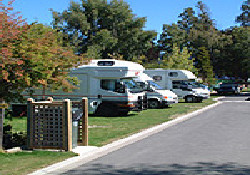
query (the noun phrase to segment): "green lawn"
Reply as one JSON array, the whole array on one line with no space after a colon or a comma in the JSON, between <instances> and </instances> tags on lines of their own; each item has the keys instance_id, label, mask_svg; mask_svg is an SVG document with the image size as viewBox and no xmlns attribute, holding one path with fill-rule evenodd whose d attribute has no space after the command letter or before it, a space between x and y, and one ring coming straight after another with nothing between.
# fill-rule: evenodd
<instances>
[{"instance_id":1,"label":"green lawn","mask_svg":"<svg viewBox=\"0 0 250 175\"><path fill-rule=\"evenodd\" d=\"M145 110L139 113L134 113L136 112L131 113L127 116L121 117L103 117L89 116L89 145L102 146L120 138L123 138L134 133L136 133L142 130L159 124L170 120L179 115L187 113L196 110L213 103L212 98L216 98L214 97L206 100L202 103L183 103L173 104L170 108L162 109L151 109Z\"/></svg>"},{"instance_id":2,"label":"green lawn","mask_svg":"<svg viewBox=\"0 0 250 175\"><path fill-rule=\"evenodd\" d=\"M242 90L242 92L250 92L250 84L246 89Z\"/></svg>"},{"instance_id":3,"label":"green lawn","mask_svg":"<svg viewBox=\"0 0 250 175\"><path fill-rule=\"evenodd\" d=\"M190 112L201 108L210 104L215 103L212 99L218 96L214 96L209 99L203 101L203 103L186 103L180 102L180 103L171 105L170 108L162 109L150 109L139 112L141 113L131 112L128 116L118 117L103 117L89 116L89 145L96 146L101 146L110 143L115 140L127 137L127 136L145 129L159 124L170 120L180 115L185 114ZM37 151L32 152L24 152L8 154L4 153L0 153L0 174L24 174L33 171L31 170L42 168L50 164L64 160L66 158L74 156L75 154L68 152L55 152ZM13 131L15 132L19 131L26 132L27 118L23 117L24 118L13 118L11 122L11 120L6 119L5 124L11 124L13 127Z\"/></svg>"},{"instance_id":4,"label":"green lawn","mask_svg":"<svg viewBox=\"0 0 250 175\"><path fill-rule=\"evenodd\" d=\"M70 152L58 152L38 151L34 151L32 152L26 152L6 153L1 153L0 151L0 174L3 175L22 175L30 173L35 170L38 169L46 167L48 165L65 160L67 158L74 156L78 155L77 154Z\"/></svg>"},{"instance_id":5,"label":"green lawn","mask_svg":"<svg viewBox=\"0 0 250 175\"><path fill-rule=\"evenodd\" d=\"M4 125L11 125L12 127L12 131L15 132L25 132L26 134L27 128L27 117L12 117L12 119L8 119L7 117L4 123Z\"/></svg>"}]
</instances>

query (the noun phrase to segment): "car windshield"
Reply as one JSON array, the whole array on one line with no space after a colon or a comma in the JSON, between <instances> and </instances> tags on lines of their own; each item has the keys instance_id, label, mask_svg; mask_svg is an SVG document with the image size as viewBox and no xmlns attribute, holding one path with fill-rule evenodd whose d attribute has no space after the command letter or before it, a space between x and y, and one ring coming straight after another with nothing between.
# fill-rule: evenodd
<instances>
[{"instance_id":1,"label":"car windshield","mask_svg":"<svg viewBox=\"0 0 250 175\"><path fill-rule=\"evenodd\" d=\"M144 91L144 87L139 84L137 83L139 82L135 82L132 78L122 78L124 79L120 79L120 83L121 81L124 85L125 83L125 85L129 92L136 93L142 92Z\"/></svg>"},{"instance_id":2,"label":"car windshield","mask_svg":"<svg viewBox=\"0 0 250 175\"><path fill-rule=\"evenodd\" d=\"M159 85L153 81L151 80L147 80L147 81L151 87L152 86L154 89L158 90L162 90L163 88Z\"/></svg>"}]
</instances>

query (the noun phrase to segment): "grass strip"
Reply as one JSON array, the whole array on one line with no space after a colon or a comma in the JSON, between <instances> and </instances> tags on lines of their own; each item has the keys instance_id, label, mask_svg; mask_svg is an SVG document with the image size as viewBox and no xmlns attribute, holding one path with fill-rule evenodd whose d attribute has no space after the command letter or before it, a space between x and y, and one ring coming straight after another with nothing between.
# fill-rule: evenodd
<instances>
[{"instance_id":1,"label":"grass strip","mask_svg":"<svg viewBox=\"0 0 250 175\"><path fill-rule=\"evenodd\" d=\"M142 111L139 113L131 112L128 116L114 117L103 117L89 116L89 145L98 146L102 146L112 142L112 141L117 140L121 138L124 138L132 134L137 133L143 130L162 123L171 120L176 117L204 107L210 104L215 103L212 99L216 97L211 97L211 98L204 100L203 103L187 103L181 102L177 104L173 104L170 108L160 109L150 109Z\"/></svg>"},{"instance_id":2,"label":"grass strip","mask_svg":"<svg viewBox=\"0 0 250 175\"><path fill-rule=\"evenodd\" d=\"M22 175L30 173L35 170L42 168L43 168L54 163L62 161L70 157L76 156L77 154L70 152L60 152L40 151L34 151L30 152L26 152L6 153L1 153L0 151L0 174L3 175Z\"/></svg>"}]
</instances>

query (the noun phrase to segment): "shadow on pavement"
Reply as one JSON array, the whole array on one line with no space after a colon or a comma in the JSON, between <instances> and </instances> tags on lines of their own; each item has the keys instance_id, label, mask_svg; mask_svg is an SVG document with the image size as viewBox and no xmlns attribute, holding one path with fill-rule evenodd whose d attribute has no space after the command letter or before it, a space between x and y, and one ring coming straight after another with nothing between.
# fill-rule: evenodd
<instances>
[{"instance_id":1,"label":"shadow on pavement","mask_svg":"<svg viewBox=\"0 0 250 175\"><path fill-rule=\"evenodd\" d=\"M205 162L200 162L189 165L174 164L168 165L155 165L137 164L130 168L122 168L121 166L117 166L102 164L86 164L76 170L71 170L62 174L64 175L68 174L75 175L86 175L84 174L91 175L201 175L199 174L212 175L249 175L250 173L250 166L243 165L232 163L219 164L215 163Z\"/></svg>"}]
</instances>

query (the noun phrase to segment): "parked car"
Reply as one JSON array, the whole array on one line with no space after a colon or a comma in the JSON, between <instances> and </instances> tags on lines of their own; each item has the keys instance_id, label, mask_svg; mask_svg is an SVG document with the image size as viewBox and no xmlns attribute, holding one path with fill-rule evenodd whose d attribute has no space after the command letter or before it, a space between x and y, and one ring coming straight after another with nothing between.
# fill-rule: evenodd
<instances>
[{"instance_id":1,"label":"parked car","mask_svg":"<svg viewBox=\"0 0 250 175\"><path fill-rule=\"evenodd\" d=\"M231 94L229 93L234 94L239 94L241 90L241 88L238 84L232 83L223 83L221 84L220 84L218 89L217 90L216 89L217 93L222 94Z\"/></svg>"}]
</instances>

